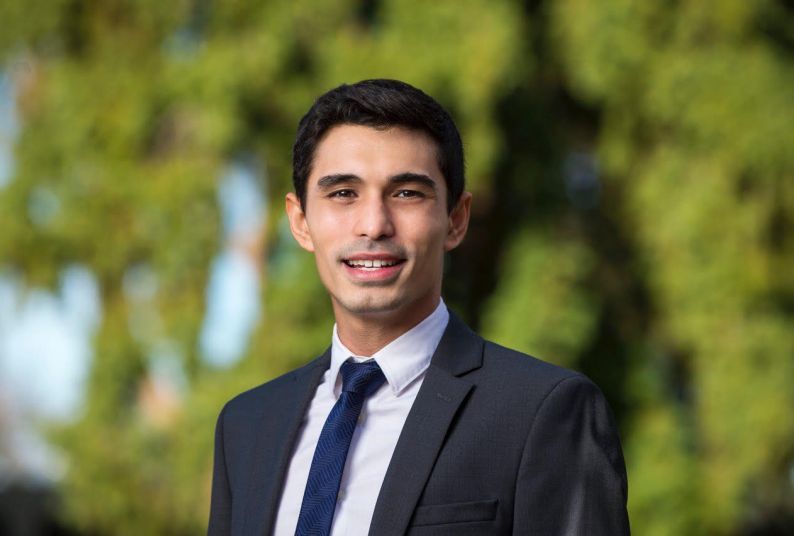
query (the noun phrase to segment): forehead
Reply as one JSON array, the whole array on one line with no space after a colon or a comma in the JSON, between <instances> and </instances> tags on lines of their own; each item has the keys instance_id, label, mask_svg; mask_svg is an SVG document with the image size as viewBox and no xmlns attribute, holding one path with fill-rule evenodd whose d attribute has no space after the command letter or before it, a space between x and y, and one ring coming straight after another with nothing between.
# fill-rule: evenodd
<instances>
[{"instance_id":1,"label":"forehead","mask_svg":"<svg viewBox=\"0 0 794 536\"><path fill-rule=\"evenodd\" d=\"M423 174L442 184L443 180L438 161L438 145L432 138L423 132L399 127L380 129L366 126L345 124L333 127L322 138L315 151L309 182L314 184L321 177L333 174L352 174L365 179L384 179L402 173L414 173Z\"/></svg>"}]
</instances>

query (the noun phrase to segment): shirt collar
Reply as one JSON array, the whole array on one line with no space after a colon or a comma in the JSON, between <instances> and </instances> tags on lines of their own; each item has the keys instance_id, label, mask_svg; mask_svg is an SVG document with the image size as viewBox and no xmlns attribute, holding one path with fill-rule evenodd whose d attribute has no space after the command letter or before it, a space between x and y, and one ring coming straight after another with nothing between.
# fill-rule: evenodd
<instances>
[{"instance_id":1,"label":"shirt collar","mask_svg":"<svg viewBox=\"0 0 794 536\"><path fill-rule=\"evenodd\" d=\"M404 389L426 370L447 325L450 314L441 298L437 307L432 313L418 324L388 344L370 357L355 355L339 340L336 323L333 328L331 361L328 377L328 388L332 390L335 397L338 397L341 387L340 366L350 357L359 362L374 358L382 370L389 386L395 396L399 396Z\"/></svg>"}]
</instances>

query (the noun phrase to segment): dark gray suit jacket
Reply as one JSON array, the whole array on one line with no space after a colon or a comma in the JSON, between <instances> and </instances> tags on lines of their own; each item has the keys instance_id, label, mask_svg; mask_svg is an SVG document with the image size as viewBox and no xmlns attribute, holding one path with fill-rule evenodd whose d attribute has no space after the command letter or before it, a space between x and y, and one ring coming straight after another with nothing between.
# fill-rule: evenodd
<instances>
[{"instance_id":1,"label":"dark gray suit jacket","mask_svg":"<svg viewBox=\"0 0 794 536\"><path fill-rule=\"evenodd\" d=\"M485 341L452 314L402 431L378 498L369 534L375 536L402 535L475 535L510 534L614 536L628 534L627 480L620 442L607 404L600 390L584 376ZM305 412L330 361L330 351L301 368L237 396L223 408L217 423L209 535L264 535L272 532L286 472Z\"/></svg>"}]
</instances>

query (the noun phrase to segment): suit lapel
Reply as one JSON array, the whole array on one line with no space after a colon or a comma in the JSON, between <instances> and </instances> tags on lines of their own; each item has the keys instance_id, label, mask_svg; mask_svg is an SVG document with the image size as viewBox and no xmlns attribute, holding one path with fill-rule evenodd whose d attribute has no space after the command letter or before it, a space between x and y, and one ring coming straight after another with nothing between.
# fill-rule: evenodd
<instances>
[{"instance_id":1,"label":"suit lapel","mask_svg":"<svg viewBox=\"0 0 794 536\"><path fill-rule=\"evenodd\" d=\"M404 425L386 474L377 502L370 527L369 535L390 534L402 534L406 531L412 515L446 437L450 424L474 385L460 376L482 365L483 340L472 331L450 311L450 320Z\"/></svg>"},{"instance_id":2,"label":"suit lapel","mask_svg":"<svg viewBox=\"0 0 794 536\"><path fill-rule=\"evenodd\" d=\"M331 353L329 348L322 356L291 374L291 381L284 382L282 391L276 394L276 404L269 408L263 408L264 415L258 422L251 472L251 482L244 516L245 520L243 534L267 534L272 531L286 474L294 447L304 416L324 373L328 369ZM269 472L267 467L275 467Z\"/></svg>"}]
</instances>

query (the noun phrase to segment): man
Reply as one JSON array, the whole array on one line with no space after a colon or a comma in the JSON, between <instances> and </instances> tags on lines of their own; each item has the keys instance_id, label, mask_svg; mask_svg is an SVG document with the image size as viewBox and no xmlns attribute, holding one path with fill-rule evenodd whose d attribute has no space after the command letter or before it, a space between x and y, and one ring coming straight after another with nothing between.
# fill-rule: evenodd
<instances>
[{"instance_id":1,"label":"man","mask_svg":"<svg viewBox=\"0 0 794 536\"><path fill-rule=\"evenodd\" d=\"M293 155L295 192L287 194L286 207L293 236L303 248L314 254L319 275L331 297L336 321L329 350L307 365L236 397L226 405L218 418L209 534L249 535L276 534L464 535L469 534L628 535L626 474L620 444L606 402L597 387L585 377L483 340L445 307L441 298L443 255L463 241L469 220L471 194L464 191L463 150L457 128L441 106L420 90L394 80L371 80L338 87L320 97L300 122Z\"/></svg>"}]
</instances>

